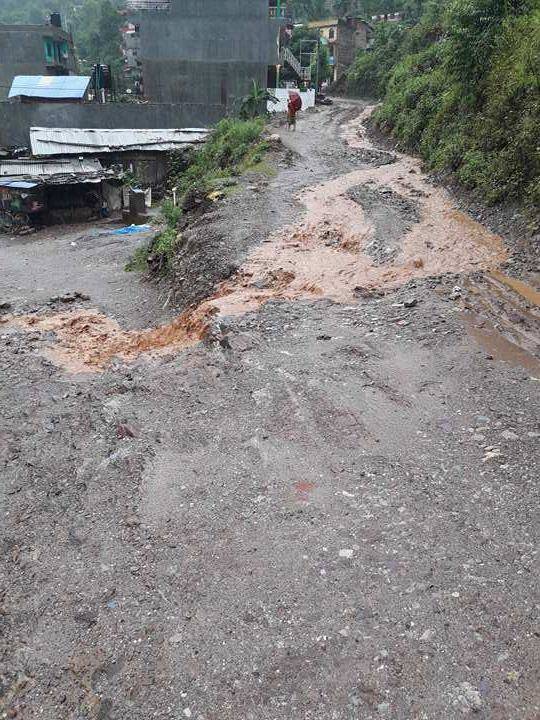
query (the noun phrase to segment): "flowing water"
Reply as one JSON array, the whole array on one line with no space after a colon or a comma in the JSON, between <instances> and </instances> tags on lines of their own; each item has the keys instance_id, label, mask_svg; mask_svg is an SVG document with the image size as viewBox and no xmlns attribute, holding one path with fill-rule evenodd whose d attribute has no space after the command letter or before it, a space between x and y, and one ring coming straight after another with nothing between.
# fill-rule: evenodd
<instances>
[{"instance_id":1,"label":"flowing water","mask_svg":"<svg viewBox=\"0 0 540 720\"><path fill-rule=\"evenodd\" d=\"M116 322L94 311L74 311L51 316L16 318L13 322L24 327L56 333L56 342L47 350L51 359L73 371L95 370L106 366L114 356L129 360L144 352L177 350L200 341L214 316L236 315L255 310L271 299L297 300L325 298L341 303L352 302L360 290L397 288L411 279L483 270L495 273L507 257L502 239L457 209L445 189L433 187L422 172L419 160L395 152L395 161L366 166L305 190L299 198L307 211L301 222L279 230L253 251L237 275L220 285L213 296L168 324L154 329L126 332ZM380 152L372 145L366 134L365 124L371 108L342 128L343 137L353 152ZM498 279L525 295L523 284L498 273Z\"/></svg>"}]
</instances>

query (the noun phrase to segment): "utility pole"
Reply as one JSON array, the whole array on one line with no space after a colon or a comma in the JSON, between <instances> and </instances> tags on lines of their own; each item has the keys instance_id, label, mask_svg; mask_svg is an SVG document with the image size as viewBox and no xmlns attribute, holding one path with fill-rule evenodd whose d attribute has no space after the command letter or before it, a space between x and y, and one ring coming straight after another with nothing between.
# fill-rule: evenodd
<instances>
[{"instance_id":1,"label":"utility pole","mask_svg":"<svg viewBox=\"0 0 540 720\"><path fill-rule=\"evenodd\" d=\"M321 28L317 29L317 33L316 60L316 68L315 91L315 97L317 96L319 85L319 76L320 68L319 70L320 56L320 29Z\"/></svg>"}]
</instances>

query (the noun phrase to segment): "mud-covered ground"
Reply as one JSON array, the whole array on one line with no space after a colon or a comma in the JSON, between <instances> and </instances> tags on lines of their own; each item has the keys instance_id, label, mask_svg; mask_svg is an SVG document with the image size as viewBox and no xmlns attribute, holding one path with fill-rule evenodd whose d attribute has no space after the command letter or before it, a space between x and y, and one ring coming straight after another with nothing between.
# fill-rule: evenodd
<instances>
[{"instance_id":1,"label":"mud-covered ground","mask_svg":"<svg viewBox=\"0 0 540 720\"><path fill-rule=\"evenodd\" d=\"M123 270L139 239L118 239L99 224L0 242L2 318L0 356L0 435L2 543L0 707L4 717L52 720L148 720L155 718L214 720L451 720L468 716L496 720L537 720L540 714L537 556L539 399L538 298L525 234L500 237L457 211L451 198L424 177L416 161L373 146L362 133L362 104L340 102L332 108L303 115L295 135L280 130L285 145L270 158L276 172L244 177L239 189L191 227L176 263L173 292Z\"/></svg>"}]
</instances>

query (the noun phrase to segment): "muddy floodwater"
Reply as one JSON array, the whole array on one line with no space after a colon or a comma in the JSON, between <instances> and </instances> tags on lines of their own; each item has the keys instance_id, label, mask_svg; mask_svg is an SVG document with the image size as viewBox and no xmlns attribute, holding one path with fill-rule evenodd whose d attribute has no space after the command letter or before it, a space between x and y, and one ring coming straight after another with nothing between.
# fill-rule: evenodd
<instances>
[{"instance_id":1,"label":"muddy floodwater","mask_svg":"<svg viewBox=\"0 0 540 720\"><path fill-rule=\"evenodd\" d=\"M351 152L378 153L384 157L381 163L372 163L303 191L298 198L306 210L301 222L281 229L256 248L233 278L219 285L214 295L169 324L143 331L125 332L113 321L95 311L77 311L44 317L18 318L13 322L35 330L54 331L57 339L47 350L49 357L72 371L98 370L108 364L114 356L129 360L144 352L177 350L197 342L205 335L211 317L236 315L255 310L270 300L328 299L340 303L349 303L364 292L392 290L411 280L452 273L497 272L507 257L502 239L456 208L447 192L432 185L422 171L419 160L399 153L391 154L378 152L366 135L366 123L373 108L369 108L358 117L342 126L342 136ZM537 304L538 294L519 281L507 278L501 281Z\"/></svg>"}]
</instances>

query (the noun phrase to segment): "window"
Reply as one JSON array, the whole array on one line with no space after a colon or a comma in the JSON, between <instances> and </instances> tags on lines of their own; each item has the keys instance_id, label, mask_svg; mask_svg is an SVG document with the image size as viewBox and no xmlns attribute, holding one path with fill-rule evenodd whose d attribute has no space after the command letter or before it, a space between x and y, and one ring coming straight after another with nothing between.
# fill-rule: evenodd
<instances>
[{"instance_id":1,"label":"window","mask_svg":"<svg viewBox=\"0 0 540 720\"><path fill-rule=\"evenodd\" d=\"M335 39L335 29L333 28L332 27L329 31L329 39L331 40Z\"/></svg>"},{"instance_id":2,"label":"window","mask_svg":"<svg viewBox=\"0 0 540 720\"><path fill-rule=\"evenodd\" d=\"M45 57L46 61L51 63L54 62L55 57L54 48L54 41L50 38L44 38L44 47Z\"/></svg>"}]
</instances>

